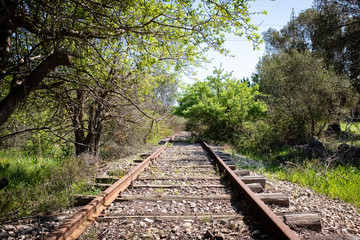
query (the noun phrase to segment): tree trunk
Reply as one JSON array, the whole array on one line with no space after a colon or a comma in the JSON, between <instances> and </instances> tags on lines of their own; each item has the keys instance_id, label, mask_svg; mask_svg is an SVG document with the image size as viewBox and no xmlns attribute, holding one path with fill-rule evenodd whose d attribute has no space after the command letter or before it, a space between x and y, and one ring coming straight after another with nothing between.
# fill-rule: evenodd
<instances>
[{"instance_id":1,"label":"tree trunk","mask_svg":"<svg viewBox=\"0 0 360 240\"><path fill-rule=\"evenodd\" d=\"M75 137L76 143L75 141L76 155L77 156L84 154L87 154L92 156L96 158L99 156L100 145L100 141L101 133L93 133L89 132L86 137L85 139L81 137ZM81 132L81 134L77 134L80 135L84 135L84 131L78 131L76 132ZM77 135L76 133L75 136L77 136Z\"/></svg>"},{"instance_id":2,"label":"tree trunk","mask_svg":"<svg viewBox=\"0 0 360 240\"><path fill-rule=\"evenodd\" d=\"M101 112L103 109L101 103L91 103L89 104L87 116L88 116L88 124L87 128L85 128L83 116L84 114L83 102L84 100L83 91L79 90L77 94L77 98L79 102L74 108L74 114L73 119L75 130L75 141L76 155L78 156L82 154L88 154L96 158L99 156L100 144L100 140L103 128L103 119L101 116Z\"/></svg>"},{"instance_id":3,"label":"tree trunk","mask_svg":"<svg viewBox=\"0 0 360 240\"><path fill-rule=\"evenodd\" d=\"M8 0L4 1L1 1L0 6L0 61L0 84L2 80L3 79L5 70L8 63L9 58L10 54L11 38L12 31L11 20L14 16L15 11L19 2L19 0Z\"/></svg>"},{"instance_id":4,"label":"tree trunk","mask_svg":"<svg viewBox=\"0 0 360 240\"><path fill-rule=\"evenodd\" d=\"M78 156L86 152L87 152L88 148L87 143L85 141L86 138L85 137L84 129L77 129L74 131L75 135L75 142L76 156Z\"/></svg>"},{"instance_id":5,"label":"tree trunk","mask_svg":"<svg viewBox=\"0 0 360 240\"><path fill-rule=\"evenodd\" d=\"M72 63L67 53L54 53L41 62L34 70L32 70L26 79L22 84L18 85L14 85L10 87L10 91L8 95L0 102L0 126L3 125L20 104L22 102L29 96L29 94L38 89L41 82L48 74L58 66L63 65L71 65Z\"/></svg>"}]
</instances>

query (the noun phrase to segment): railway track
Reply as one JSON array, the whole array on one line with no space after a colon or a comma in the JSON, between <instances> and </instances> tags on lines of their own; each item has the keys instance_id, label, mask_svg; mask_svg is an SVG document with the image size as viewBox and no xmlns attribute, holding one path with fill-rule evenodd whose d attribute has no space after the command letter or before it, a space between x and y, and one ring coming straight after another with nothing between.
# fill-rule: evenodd
<instances>
[{"instance_id":1,"label":"railway track","mask_svg":"<svg viewBox=\"0 0 360 240\"><path fill-rule=\"evenodd\" d=\"M143 155L147 159L136 160L132 169L126 176L120 179L108 177L98 177L93 186L106 189L102 194L94 199L88 198L82 198L83 202L91 201L76 214L63 223L57 230L47 235L46 239L74 239L79 238L86 239L93 235L97 239L300 239L284 222L293 227L311 227L318 231L320 222L316 216L306 214L285 214L277 217L266 204L272 204L284 207L290 206L288 197L281 194L267 193L262 193L265 186L265 178L260 176L248 176L249 172L245 170L235 170L234 162L227 155L216 149L212 149L205 143L196 143L192 144L185 141L189 136L183 132L173 143L167 143L152 155ZM89 225L90 227L83 236L79 236Z\"/></svg>"}]
</instances>

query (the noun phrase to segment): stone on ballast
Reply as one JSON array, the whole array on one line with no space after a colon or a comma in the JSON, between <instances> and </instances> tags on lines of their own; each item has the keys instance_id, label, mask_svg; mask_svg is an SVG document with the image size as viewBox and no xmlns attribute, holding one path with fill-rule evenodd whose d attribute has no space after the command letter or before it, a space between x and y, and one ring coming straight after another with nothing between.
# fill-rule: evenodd
<instances>
[{"instance_id":1,"label":"stone on ballast","mask_svg":"<svg viewBox=\"0 0 360 240\"><path fill-rule=\"evenodd\" d=\"M255 238L259 237L261 235L261 231L259 230L255 230L252 232L252 236Z\"/></svg>"}]
</instances>

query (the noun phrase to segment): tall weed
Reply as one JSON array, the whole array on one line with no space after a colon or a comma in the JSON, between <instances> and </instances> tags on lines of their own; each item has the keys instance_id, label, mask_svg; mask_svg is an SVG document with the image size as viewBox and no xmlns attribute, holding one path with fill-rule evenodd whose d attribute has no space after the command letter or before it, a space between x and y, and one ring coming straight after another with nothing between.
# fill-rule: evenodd
<instances>
[{"instance_id":1,"label":"tall weed","mask_svg":"<svg viewBox=\"0 0 360 240\"><path fill-rule=\"evenodd\" d=\"M36 156L30 156L14 150L0 151L0 177L6 177L10 184L2 190L0 197L0 220L4 220L33 214L46 213L53 210L57 210L69 206L71 202L71 195L73 183L84 177L87 171L83 171L83 166L79 159L71 158L62 159L50 158L44 158Z\"/></svg>"},{"instance_id":2,"label":"tall weed","mask_svg":"<svg viewBox=\"0 0 360 240\"><path fill-rule=\"evenodd\" d=\"M283 168L275 172L275 174L279 179L297 183L304 186L313 188L316 192L324 194L332 198L337 198L355 205L355 206L360 207L360 171L358 168L351 166L338 166L330 168L326 168L320 161L316 160L302 163L296 167L291 167Z\"/></svg>"}]
</instances>

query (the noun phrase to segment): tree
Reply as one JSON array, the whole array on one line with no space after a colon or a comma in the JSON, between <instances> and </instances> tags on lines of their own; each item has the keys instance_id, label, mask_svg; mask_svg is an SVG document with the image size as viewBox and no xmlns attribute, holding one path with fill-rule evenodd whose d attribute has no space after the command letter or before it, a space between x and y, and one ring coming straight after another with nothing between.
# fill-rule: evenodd
<instances>
[{"instance_id":1,"label":"tree","mask_svg":"<svg viewBox=\"0 0 360 240\"><path fill-rule=\"evenodd\" d=\"M198 81L193 84L186 87L183 91L178 101L179 105L174 110L175 114L188 118L193 124L197 124L202 131L202 134L216 140L222 140L233 141L244 132L244 125L248 122L254 121L266 115L266 105L261 101L256 98L259 94L257 86L249 87L247 83L232 77L231 73L226 73L222 68L214 70L213 75L208 77L203 81Z\"/></svg>"},{"instance_id":2,"label":"tree","mask_svg":"<svg viewBox=\"0 0 360 240\"><path fill-rule=\"evenodd\" d=\"M339 117L339 116L345 108L354 106L354 99L356 99L356 95L348 79L344 76L338 75L332 68L328 69L322 58L316 57L308 51L302 52L293 50L288 52L282 52L270 55L265 55L259 63L257 67L259 78L260 91L266 95L266 102L269 107L269 113L272 118L278 137L281 141L286 141L299 143L313 139L313 137L319 136L327 125Z\"/></svg>"},{"instance_id":3,"label":"tree","mask_svg":"<svg viewBox=\"0 0 360 240\"><path fill-rule=\"evenodd\" d=\"M157 119L146 112L142 105L147 97L152 98L161 81L163 86L171 86L175 75L188 66L199 64L204 58L204 52L211 48L226 53L223 44L225 38L224 33L233 32L240 36L245 35L256 44L260 37L254 33L255 27L250 24L249 1L240 0L228 2L203 0L200 5L194 1L88 1L8 0L1 3L0 29L1 33L0 44L0 126L2 126L16 109L29 98L31 94L39 91L50 93L42 95L60 99L61 113L68 113L72 123L77 153L85 152L98 153L99 140L105 123L110 118L123 117L112 113L123 111L109 109L114 106L118 107L130 104L153 122ZM139 89L142 94L136 94Z\"/></svg>"},{"instance_id":4,"label":"tree","mask_svg":"<svg viewBox=\"0 0 360 240\"><path fill-rule=\"evenodd\" d=\"M315 8L319 13L319 28L326 37L324 39L318 38L321 44L325 46L324 50L330 53L325 58L326 61L335 66L337 71L345 73L348 75L354 86L360 94L360 85L359 81L360 77L360 68L359 64L360 56L360 32L359 28L360 24L360 3L355 0L341 0L337 1L333 0L317 0L313 3ZM333 32L329 32L329 28L336 30L337 34L330 34Z\"/></svg>"},{"instance_id":5,"label":"tree","mask_svg":"<svg viewBox=\"0 0 360 240\"><path fill-rule=\"evenodd\" d=\"M314 37L317 26L316 25L316 20L318 17L318 12L314 9L310 8L299 14L299 16L293 20L289 21L286 26L279 31L269 28L264 34L264 39L266 44L266 48L268 52L273 53L277 53L281 51L291 51L293 48L299 51L303 51L307 50L312 52L314 49Z\"/></svg>"},{"instance_id":6,"label":"tree","mask_svg":"<svg viewBox=\"0 0 360 240\"><path fill-rule=\"evenodd\" d=\"M268 51L272 53L277 53L281 51L290 51L294 49L301 51L309 51L323 58L325 63L328 67L332 66L337 73L341 74L345 73L349 77L352 82L354 87L360 92L359 78L360 74L360 68L358 63L360 58L360 33L359 29L360 19L360 7L358 1L350 0L315 0L313 8L308 9L300 14L296 19L292 20L282 29L278 31L270 29L265 33L264 37Z\"/></svg>"},{"instance_id":7,"label":"tree","mask_svg":"<svg viewBox=\"0 0 360 240\"><path fill-rule=\"evenodd\" d=\"M103 57L99 48L109 48L108 44L113 43L112 48L118 50L120 57L124 50L137 58L140 55L152 61L166 60L173 63L174 68L195 63L201 55L203 50L211 48L224 52L222 45L225 39L222 33L233 31L238 35L243 35L245 30L249 30L248 34L249 38L258 41L259 37L252 31L256 28L251 25L248 9L248 1L234 1L228 2L204 1L199 5L193 1L119 1L79 1L7 0L1 2L0 19L1 36L0 41L0 86L2 90L0 105L0 126L4 123L17 107L22 102L34 91L58 86L63 82L58 78L55 85L48 83L47 75L57 67L72 64L71 58L83 58L88 48L92 48L99 58ZM109 41L103 45L104 39ZM199 46L203 47L200 52Z\"/></svg>"},{"instance_id":8,"label":"tree","mask_svg":"<svg viewBox=\"0 0 360 240\"><path fill-rule=\"evenodd\" d=\"M289 22L284 28L279 31L269 29L265 34L265 39L267 46L267 50L271 53L278 53L282 51L290 52L294 49L302 52L309 51L313 54L323 59L327 68L334 69L337 74L346 74L355 88L360 92L359 78L360 74L359 62L360 58L359 30L358 30L360 19L359 14L360 10L359 5L356 1L348 0L334 1L336 0L315 0L313 7L299 14L297 18ZM329 125L329 130L336 131L340 131L339 118ZM352 112L352 117L358 116L358 110Z\"/></svg>"}]
</instances>

